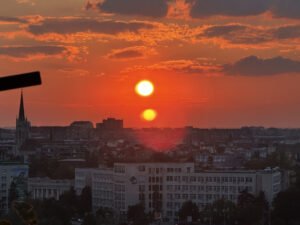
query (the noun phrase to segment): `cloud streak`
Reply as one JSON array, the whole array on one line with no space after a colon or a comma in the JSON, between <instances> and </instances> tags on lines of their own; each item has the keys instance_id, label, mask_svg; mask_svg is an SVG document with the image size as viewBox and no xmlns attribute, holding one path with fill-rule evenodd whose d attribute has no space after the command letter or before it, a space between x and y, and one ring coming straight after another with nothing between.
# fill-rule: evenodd
<instances>
[{"instance_id":1,"label":"cloud streak","mask_svg":"<svg viewBox=\"0 0 300 225\"><path fill-rule=\"evenodd\" d=\"M153 49L148 48L143 46L132 46L134 47L130 47L121 49L112 50L112 52L107 55L107 58L117 60L130 60L134 59L145 58L146 56L156 54L156 51Z\"/></svg>"},{"instance_id":2,"label":"cloud streak","mask_svg":"<svg viewBox=\"0 0 300 225\"><path fill-rule=\"evenodd\" d=\"M23 19L16 17L12 17L0 16L0 24L3 23L9 23L7 24L14 23L26 23L27 21Z\"/></svg>"},{"instance_id":3,"label":"cloud streak","mask_svg":"<svg viewBox=\"0 0 300 225\"><path fill-rule=\"evenodd\" d=\"M56 55L61 53L66 50L66 48L58 46L9 46L7 47L0 47L0 55L10 56L11 57L22 58L26 57L30 55L44 54L45 55Z\"/></svg>"},{"instance_id":4,"label":"cloud streak","mask_svg":"<svg viewBox=\"0 0 300 225\"><path fill-rule=\"evenodd\" d=\"M299 15L300 7L300 2L296 0L234 0L185 0L192 5L190 12L191 17L196 18L202 18L214 16L229 16L234 17L253 16L257 16L269 12L273 17L277 18L281 18L300 19L300 13Z\"/></svg>"},{"instance_id":5,"label":"cloud streak","mask_svg":"<svg viewBox=\"0 0 300 225\"><path fill-rule=\"evenodd\" d=\"M57 19L47 19L38 24L33 24L28 26L27 30L31 33L36 35L40 35L50 33L66 34L70 34L84 32L100 33L104 34L108 34L112 35L124 32L131 32L136 33L143 29L151 29L154 27L152 24L144 22L135 22L137 21L130 22L114 21L110 20L100 21L92 19L78 18L67 19L63 18L59 18Z\"/></svg>"},{"instance_id":6,"label":"cloud streak","mask_svg":"<svg viewBox=\"0 0 300 225\"><path fill-rule=\"evenodd\" d=\"M179 60L173 60L165 61L155 64L144 67L137 66L135 67L126 69L123 73L128 73L139 70L150 71L152 70L157 71L173 72L181 74L195 74L207 76L223 76L221 75L230 76L260 77L277 75L288 74L300 74L300 61L297 61L290 59L282 57L277 57L264 59L256 56L249 56L239 60L235 62L222 65L219 65L207 62L206 60L189 60L185 59Z\"/></svg>"},{"instance_id":7,"label":"cloud streak","mask_svg":"<svg viewBox=\"0 0 300 225\"><path fill-rule=\"evenodd\" d=\"M127 0L126 1L122 0L105 0L101 2L100 2L96 5L99 10L103 12L110 13L125 15L132 16L142 16L158 18L167 16L168 10L168 1L166 0Z\"/></svg>"},{"instance_id":8,"label":"cloud streak","mask_svg":"<svg viewBox=\"0 0 300 225\"><path fill-rule=\"evenodd\" d=\"M258 77L259 76L270 76L274 75L285 74L300 73L300 62L290 59L281 57L277 57L265 59L259 58L256 56L249 56L238 61L232 64L228 64L223 66L223 70L224 74L229 75L252 76Z\"/></svg>"},{"instance_id":9,"label":"cloud streak","mask_svg":"<svg viewBox=\"0 0 300 225\"><path fill-rule=\"evenodd\" d=\"M262 44L270 42L296 39L300 39L300 25L287 25L276 27L269 27L255 26L239 24L226 24L224 25L215 25L207 26L201 30L199 34L195 37L199 40L221 39L226 41L232 44L236 44L251 45L255 47L263 47L257 44Z\"/></svg>"},{"instance_id":10,"label":"cloud streak","mask_svg":"<svg viewBox=\"0 0 300 225\"><path fill-rule=\"evenodd\" d=\"M11 59L15 61L24 61L41 59L49 57L61 58L65 58L69 60L70 61L72 61L80 59L85 52L81 48L72 46L62 46L46 45L42 45L40 46L4 46L0 47L0 56L3 58Z\"/></svg>"}]
</instances>

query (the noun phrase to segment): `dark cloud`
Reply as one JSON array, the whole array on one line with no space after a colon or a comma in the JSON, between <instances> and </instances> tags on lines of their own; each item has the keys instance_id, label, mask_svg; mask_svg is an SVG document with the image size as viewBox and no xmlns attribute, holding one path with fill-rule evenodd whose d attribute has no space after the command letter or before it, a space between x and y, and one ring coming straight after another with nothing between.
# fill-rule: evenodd
<instances>
[{"instance_id":1,"label":"dark cloud","mask_svg":"<svg viewBox=\"0 0 300 225\"><path fill-rule=\"evenodd\" d=\"M241 44L256 44L265 42L270 41L271 38L272 40L272 34L271 36L267 29L263 29L257 28L251 26L235 24L229 24L227 25L223 25L211 26L207 28L199 35L198 34L198 38L204 38L202 37L211 38L221 38L230 42L230 43Z\"/></svg>"},{"instance_id":2,"label":"dark cloud","mask_svg":"<svg viewBox=\"0 0 300 225\"><path fill-rule=\"evenodd\" d=\"M128 68L122 71L124 73L130 73L138 71L163 71L175 73L186 74L200 74L209 76L218 74L220 73L222 68L212 65L205 63L198 59L196 60L182 59L180 60L176 60L162 61L152 65L146 66L136 66Z\"/></svg>"},{"instance_id":3,"label":"dark cloud","mask_svg":"<svg viewBox=\"0 0 300 225\"><path fill-rule=\"evenodd\" d=\"M272 14L276 17L288 18L295 19L300 19L300 1L298 0L273 0L274 3L271 8Z\"/></svg>"},{"instance_id":4,"label":"dark cloud","mask_svg":"<svg viewBox=\"0 0 300 225\"><path fill-rule=\"evenodd\" d=\"M25 58L32 55L41 55L39 54L48 55L57 55L61 53L66 50L66 48L59 46L12 46L10 47L0 47L0 55L5 56L17 58Z\"/></svg>"},{"instance_id":5,"label":"dark cloud","mask_svg":"<svg viewBox=\"0 0 300 225\"><path fill-rule=\"evenodd\" d=\"M207 37L215 37L231 35L233 33L242 31L243 32L246 30L247 26L241 25L236 24L238 25L232 24L234 25L228 24L230 25L226 25L212 26L210 27L205 30L203 35Z\"/></svg>"},{"instance_id":6,"label":"dark cloud","mask_svg":"<svg viewBox=\"0 0 300 225\"><path fill-rule=\"evenodd\" d=\"M185 0L192 4L190 15L195 18L198 18L214 16L231 16L235 17L244 16L254 16L262 14L266 12L270 12L274 17L296 19L300 19L300 0Z\"/></svg>"},{"instance_id":7,"label":"dark cloud","mask_svg":"<svg viewBox=\"0 0 300 225\"><path fill-rule=\"evenodd\" d=\"M97 4L97 6L101 11L109 13L114 13L118 14L134 16L159 17L163 17L167 15L168 9L168 4L167 0L106 0L102 2Z\"/></svg>"},{"instance_id":8,"label":"dark cloud","mask_svg":"<svg viewBox=\"0 0 300 225\"><path fill-rule=\"evenodd\" d=\"M266 59L262 59L255 56L250 56L237 61L236 63L224 65L223 67L223 71L226 75L230 75L253 76L266 76L282 74L296 73L300 73L300 61L295 61L287 58L279 57L272 58Z\"/></svg>"},{"instance_id":9,"label":"dark cloud","mask_svg":"<svg viewBox=\"0 0 300 225\"><path fill-rule=\"evenodd\" d=\"M37 35L49 33L69 34L73 33L84 32L90 32L108 34L117 34L123 32L137 32L142 29L150 29L154 27L152 24L144 22L131 22L111 21L113 20L105 21L99 21L91 19L75 18L77 19L47 19L42 22L43 23L30 25L28 27L28 31L32 33Z\"/></svg>"},{"instance_id":10,"label":"dark cloud","mask_svg":"<svg viewBox=\"0 0 300 225\"><path fill-rule=\"evenodd\" d=\"M205 38L221 38L233 44L246 44L244 45L259 44L274 41L278 41L286 39L296 39L300 38L300 25L288 25L274 28L258 27L246 25L238 24L227 24L223 25L210 26L204 29L197 37L198 39Z\"/></svg>"},{"instance_id":11,"label":"dark cloud","mask_svg":"<svg viewBox=\"0 0 300 225\"><path fill-rule=\"evenodd\" d=\"M283 26L273 30L273 34L274 38L281 39L291 39L300 38L300 25L290 25L288 26Z\"/></svg>"},{"instance_id":12,"label":"dark cloud","mask_svg":"<svg viewBox=\"0 0 300 225\"><path fill-rule=\"evenodd\" d=\"M197 18L222 15L220 16L252 16L261 14L265 12L269 9L271 0L187 0L187 2L192 3L192 7L190 13L191 17Z\"/></svg>"},{"instance_id":13,"label":"dark cloud","mask_svg":"<svg viewBox=\"0 0 300 225\"><path fill-rule=\"evenodd\" d=\"M16 17L10 17L0 16L0 22L15 23L26 23L27 21L23 19Z\"/></svg>"}]
</instances>

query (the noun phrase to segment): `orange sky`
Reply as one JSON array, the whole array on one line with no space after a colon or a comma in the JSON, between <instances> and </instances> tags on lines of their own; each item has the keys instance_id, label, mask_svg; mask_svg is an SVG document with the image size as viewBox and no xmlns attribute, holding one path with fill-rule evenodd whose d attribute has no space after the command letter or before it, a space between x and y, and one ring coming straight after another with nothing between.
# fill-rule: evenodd
<instances>
[{"instance_id":1,"label":"orange sky","mask_svg":"<svg viewBox=\"0 0 300 225\"><path fill-rule=\"evenodd\" d=\"M0 9L0 75L5 75L40 70L42 74L43 86L24 89L26 113L33 125L66 125L75 120L88 120L98 122L107 117L115 117L124 119L126 127L179 127L189 125L197 127L238 127L246 125L259 125L281 127L300 127L300 40L300 2L291 0L268 1L254 0L228 0L225 5L223 0L153 0L149 1L135 0L103 0L99 1L69 0L60 1L26 0L3 0ZM14 126L19 104L20 90L0 93L0 127ZM139 97L134 90L135 84L142 79L149 79L155 84L155 92L151 97L145 98ZM158 114L157 119L150 123L141 120L140 115L143 109L154 108Z\"/></svg>"}]
</instances>

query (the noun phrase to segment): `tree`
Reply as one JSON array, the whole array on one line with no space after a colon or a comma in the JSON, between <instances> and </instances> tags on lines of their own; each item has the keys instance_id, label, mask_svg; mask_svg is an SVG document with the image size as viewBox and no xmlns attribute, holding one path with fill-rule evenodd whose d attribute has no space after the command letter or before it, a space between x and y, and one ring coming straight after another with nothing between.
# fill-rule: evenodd
<instances>
[{"instance_id":1,"label":"tree","mask_svg":"<svg viewBox=\"0 0 300 225\"><path fill-rule=\"evenodd\" d=\"M22 202L13 202L12 207L13 210L16 214L23 222L24 224L29 225L35 225L37 224L37 220L36 213L35 213L32 205L28 203Z\"/></svg>"},{"instance_id":2,"label":"tree","mask_svg":"<svg viewBox=\"0 0 300 225\"><path fill-rule=\"evenodd\" d=\"M82 225L97 225L97 222L95 216L91 213L87 213L89 214L85 215L84 220Z\"/></svg>"},{"instance_id":3,"label":"tree","mask_svg":"<svg viewBox=\"0 0 300 225\"><path fill-rule=\"evenodd\" d=\"M293 188L283 192L280 192L274 200L273 205L273 211L272 213L275 220L283 221L283 223L287 225L292 224L292 221L297 221L299 224L300 218L300 193L299 189Z\"/></svg>"},{"instance_id":4,"label":"tree","mask_svg":"<svg viewBox=\"0 0 300 225\"><path fill-rule=\"evenodd\" d=\"M130 223L131 221L133 225L145 225L149 224L149 222L147 216L145 212L145 209L143 205L142 204L138 204L136 205L130 206L128 207L127 218Z\"/></svg>"},{"instance_id":5,"label":"tree","mask_svg":"<svg viewBox=\"0 0 300 225\"><path fill-rule=\"evenodd\" d=\"M0 225L11 225L11 222L6 220L1 220L0 223Z\"/></svg>"},{"instance_id":6,"label":"tree","mask_svg":"<svg viewBox=\"0 0 300 225\"><path fill-rule=\"evenodd\" d=\"M69 214L73 215L77 213L78 213L78 201L75 189L73 188L75 187L71 187L69 191L65 192L60 196L59 203L69 211Z\"/></svg>"},{"instance_id":7,"label":"tree","mask_svg":"<svg viewBox=\"0 0 300 225\"><path fill-rule=\"evenodd\" d=\"M92 195L91 188L87 186L84 188L83 189L79 198L78 206L78 210L81 215L85 215L84 214L92 211Z\"/></svg>"},{"instance_id":8,"label":"tree","mask_svg":"<svg viewBox=\"0 0 300 225\"><path fill-rule=\"evenodd\" d=\"M187 218L190 217L191 217L193 222L198 221L198 220L200 216L199 209L197 205L191 201L184 202L181 208L178 213L178 214L180 221L187 221Z\"/></svg>"},{"instance_id":9,"label":"tree","mask_svg":"<svg viewBox=\"0 0 300 225\"><path fill-rule=\"evenodd\" d=\"M17 186L16 183L13 181L12 181L10 186L9 193L9 205L11 205L13 201L17 200L19 196L18 195L17 188L16 190Z\"/></svg>"},{"instance_id":10,"label":"tree","mask_svg":"<svg viewBox=\"0 0 300 225\"><path fill-rule=\"evenodd\" d=\"M115 223L114 213L112 209L106 208L99 208L96 213L96 215L97 225L110 225Z\"/></svg>"},{"instance_id":11,"label":"tree","mask_svg":"<svg viewBox=\"0 0 300 225\"><path fill-rule=\"evenodd\" d=\"M35 209L38 216L39 225L69 225L72 215L71 216L70 211L68 208L69 206L62 205L62 203L53 199L45 199L47 200L39 201L33 201L33 205Z\"/></svg>"},{"instance_id":12,"label":"tree","mask_svg":"<svg viewBox=\"0 0 300 225\"><path fill-rule=\"evenodd\" d=\"M256 197L246 191L242 191L238 198L238 220L239 224L244 225L251 225L259 223L264 223L266 218L266 216L268 209L268 204L265 198L264 193L260 193L258 197Z\"/></svg>"},{"instance_id":13,"label":"tree","mask_svg":"<svg viewBox=\"0 0 300 225\"><path fill-rule=\"evenodd\" d=\"M216 201L211 205L208 205L201 213L203 217L203 220L205 217L206 221L208 219L210 220L212 224L234 224L236 220L237 209L236 205L232 202L227 200L221 199Z\"/></svg>"}]
</instances>

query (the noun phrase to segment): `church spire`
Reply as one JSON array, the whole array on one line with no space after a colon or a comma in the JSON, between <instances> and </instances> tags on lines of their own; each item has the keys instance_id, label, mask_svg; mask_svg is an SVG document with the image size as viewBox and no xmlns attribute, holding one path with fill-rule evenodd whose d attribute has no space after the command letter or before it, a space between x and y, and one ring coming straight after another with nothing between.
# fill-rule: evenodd
<instances>
[{"instance_id":1,"label":"church spire","mask_svg":"<svg viewBox=\"0 0 300 225\"><path fill-rule=\"evenodd\" d=\"M21 121L25 121L25 112L24 108L23 95L23 91L21 91L21 98L20 103L19 114L19 118L17 118Z\"/></svg>"}]
</instances>

